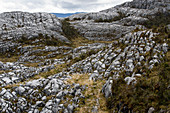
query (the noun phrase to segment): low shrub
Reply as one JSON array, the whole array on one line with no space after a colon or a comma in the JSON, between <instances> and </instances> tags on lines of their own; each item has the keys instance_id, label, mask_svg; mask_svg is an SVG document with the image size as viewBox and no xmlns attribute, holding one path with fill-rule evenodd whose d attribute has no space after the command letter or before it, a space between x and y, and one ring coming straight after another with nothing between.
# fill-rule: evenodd
<instances>
[{"instance_id":1,"label":"low shrub","mask_svg":"<svg viewBox=\"0 0 170 113\"><path fill-rule=\"evenodd\" d=\"M143 76L139 78L137 78L137 80L136 84L132 85L133 84L127 85L126 83L123 76L120 76L119 79L113 81L112 90L112 95L111 97L107 99L107 104L108 108L112 111L131 112L148 112L148 110L150 107L154 107L155 111L155 112L159 112L161 109L165 111L165 112L169 110L170 110L168 107L169 105L169 98L170 90L168 89L170 81L170 72L169 59L167 62L160 65L155 66L147 76Z\"/></svg>"},{"instance_id":2,"label":"low shrub","mask_svg":"<svg viewBox=\"0 0 170 113\"><path fill-rule=\"evenodd\" d=\"M76 20L81 20L81 18L73 18L74 22Z\"/></svg>"},{"instance_id":3,"label":"low shrub","mask_svg":"<svg viewBox=\"0 0 170 113\"><path fill-rule=\"evenodd\" d=\"M163 13L160 12L156 13L157 14L150 16L145 17L148 18L148 21L146 21L141 25L143 25L148 28L156 28L162 26L164 26L170 24L170 13L168 12Z\"/></svg>"},{"instance_id":4,"label":"low shrub","mask_svg":"<svg viewBox=\"0 0 170 113\"><path fill-rule=\"evenodd\" d=\"M76 29L72 26L71 26L69 22L65 20L62 21L62 26L63 34L64 36L71 40L71 39L76 38L79 36L79 35Z\"/></svg>"}]
</instances>

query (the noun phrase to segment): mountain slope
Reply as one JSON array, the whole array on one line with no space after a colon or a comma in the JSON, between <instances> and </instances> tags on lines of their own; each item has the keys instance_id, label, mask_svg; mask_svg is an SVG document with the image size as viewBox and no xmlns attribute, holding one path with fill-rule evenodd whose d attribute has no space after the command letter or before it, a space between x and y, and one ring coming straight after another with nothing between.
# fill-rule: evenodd
<instances>
[{"instance_id":1,"label":"mountain slope","mask_svg":"<svg viewBox=\"0 0 170 113\"><path fill-rule=\"evenodd\" d=\"M0 34L0 112L11 113L59 113L57 112L71 113L76 112L81 113L98 112L100 113L121 112L125 113L130 112L146 112L150 113L155 112L169 112L169 85L170 81L169 74L169 40L170 36L169 9L169 2L166 0L134 0L96 13L76 14L64 19L58 19L55 15L46 13L9 12L0 14L0 26L1 24Z\"/></svg>"},{"instance_id":2,"label":"mountain slope","mask_svg":"<svg viewBox=\"0 0 170 113\"><path fill-rule=\"evenodd\" d=\"M18 40L24 37L29 40L30 39L37 37L39 37L39 35L46 35L50 37L52 37L52 36L61 41L65 42L69 42L67 38L62 35L61 36L62 31L61 27L62 27L61 21L54 16L54 15L46 13L36 13L18 12L6 12L8 13L4 13L0 14L0 24L1 28L0 30L1 40Z\"/></svg>"},{"instance_id":3,"label":"mountain slope","mask_svg":"<svg viewBox=\"0 0 170 113\"><path fill-rule=\"evenodd\" d=\"M77 28L81 35L82 35L86 38L92 40L111 40L116 38L120 38L122 34L123 35L129 32L137 27L144 29L144 27L140 26L140 25L144 23L148 20L148 15L149 17L151 16L158 13L163 13L167 12L167 17L170 15L169 10L170 6L169 5L169 1L167 0L160 0L162 1L156 0L133 0L135 1L125 3L99 12L93 13L79 14L73 15L69 17L69 20L73 20L71 22L74 27Z\"/></svg>"}]
</instances>

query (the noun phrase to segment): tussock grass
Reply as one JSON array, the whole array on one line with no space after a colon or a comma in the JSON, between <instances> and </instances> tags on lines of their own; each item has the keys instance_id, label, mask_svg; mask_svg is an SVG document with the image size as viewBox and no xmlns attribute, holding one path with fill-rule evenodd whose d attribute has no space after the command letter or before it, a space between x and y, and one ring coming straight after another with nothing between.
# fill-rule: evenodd
<instances>
[{"instance_id":1,"label":"tussock grass","mask_svg":"<svg viewBox=\"0 0 170 113\"><path fill-rule=\"evenodd\" d=\"M139 78L137 78L137 80L136 84L132 85L127 85L125 81L123 80L122 75L118 80L114 80L112 90L112 94L114 95L108 99L107 100L107 107L112 111L117 111L122 110L126 107L126 111L131 112L131 111L136 112L147 112L150 107L154 107L155 111L155 112L159 112L161 109L166 111L164 112L166 112L170 111L169 107L170 105L168 101L170 92L168 88L169 87L170 79L170 53L169 51L166 55L166 62L159 64L161 65L154 66L154 68L146 75ZM119 106L120 106L120 108L116 107ZM121 107L120 105L121 102Z\"/></svg>"},{"instance_id":2,"label":"tussock grass","mask_svg":"<svg viewBox=\"0 0 170 113\"><path fill-rule=\"evenodd\" d=\"M5 88L11 88L17 86L19 86L21 84L25 84L27 82L38 79L45 78L46 78L53 75L58 73L62 71L66 66L66 64L60 64L62 65L57 65L55 69L52 69L46 72L43 72L39 74L35 75L34 76L29 78L29 79L19 82L15 84L5 86Z\"/></svg>"},{"instance_id":3,"label":"tussock grass","mask_svg":"<svg viewBox=\"0 0 170 113\"><path fill-rule=\"evenodd\" d=\"M8 62L16 62L18 60L19 56L13 56L9 57L1 55L0 56L0 61L5 63Z\"/></svg>"},{"instance_id":4,"label":"tussock grass","mask_svg":"<svg viewBox=\"0 0 170 113\"><path fill-rule=\"evenodd\" d=\"M81 103L79 108L76 108L75 111L81 113L91 113L94 106L97 106L98 108L98 113L108 113L107 106L106 108L106 103L103 93L101 92L102 88L103 84L104 86L105 80L99 80L95 82L91 80L89 80L89 74L75 74L70 76L72 76L72 79L69 79L66 83L72 84L73 83L77 83L81 85L86 85L88 87L83 93L85 97L84 103ZM98 100L99 104L97 103L97 99L100 99Z\"/></svg>"},{"instance_id":5,"label":"tussock grass","mask_svg":"<svg viewBox=\"0 0 170 113\"><path fill-rule=\"evenodd\" d=\"M24 64L25 66L30 67L38 67L38 63L33 63L27 62L29 63Z\"/></svg>"},{"instance_id":6,"label":"tussock grass","mask_svg":"<svg viewBox=\"0 0 170 113\"><path fill-rule=\"evenodd\" d=\"M75 48L81 46L85 45L83 44L87 44L100 43L104 43L108 44L114 42L112 41L107 41L93 40L89 40L83 37L78 37L76 38L71 40L73 48L74 47Z\"/></svg>"}]
</instances>

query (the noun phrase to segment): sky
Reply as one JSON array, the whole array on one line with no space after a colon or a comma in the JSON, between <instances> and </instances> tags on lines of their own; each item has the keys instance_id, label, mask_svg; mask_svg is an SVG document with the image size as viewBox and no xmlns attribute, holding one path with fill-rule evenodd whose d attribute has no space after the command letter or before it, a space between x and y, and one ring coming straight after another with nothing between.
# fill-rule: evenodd
<instances>
[{"instance_id":1,"label":"sky","mask_svg":"<svg viewBox=\"0 0 170 113\"><path fill-rule=\"evenodd\" d=\"M95 12L110 8L116 6L114 5L118 5L127 1L132 1L130 0L0 0L0 13L5 12L16 11L33 12L40 12L57 13L66 13L83 12Z\"/></svg>"}]
</instances>

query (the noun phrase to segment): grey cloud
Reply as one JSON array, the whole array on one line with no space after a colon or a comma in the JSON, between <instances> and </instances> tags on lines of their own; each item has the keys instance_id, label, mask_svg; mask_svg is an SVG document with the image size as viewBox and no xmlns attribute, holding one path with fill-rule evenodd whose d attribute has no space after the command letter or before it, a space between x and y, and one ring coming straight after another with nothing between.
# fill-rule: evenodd
<instances>
[{"instance_id":1,"label":"grey cloud","mask_svg":"<svg viewBox=\"0 0 170 113\"><path fill-rule=\"evenodd\" d=\"M22 11L35 12L54 12L59 13L76 12L83 11L85 12L98 11L115 6L117 4L119 4L130 0L0 0L0 11L13 11L18 10Z\"/></svg>"},{"instance_id":2,"label":"grey cloud","mask_svg":"<svg viewBox=\"0 0 170 113\"><path fill-rule=\"evenodd\" d=\"M21 0L21 2L20 3L25 5L26 7L35 8L41 7L44 8L42 7L46 5L45 2L46 1L40 0L42 1L38 0Z\"/></svg>"},{"instance_id":3,"label":"grey cloud","mask_svg":"<svg viewBox=\"0 0 170 113\"><path fill-rule=\"evenodd\" d=\"M15 4L15 7L19 7L18 8L22 6L23 6L29 9L34 9L35 8L42 7L43 9L43 6L47 5L45 4L45 0L39 1L41 0L17 0L19 1L14 0L10 0L6 1L7 0L2 0L3 2L9 4L7 3L11 4ZM8 6L10 7L8 8L14 8L12 7Z\"/></svg>"},{"instance_id":4,"label":"grey cloud","mask_svg":"<svg viewBox=\"0 0 170 113\"><path fill-rule=\"evenodd\" d=\"M75 11L74 10L84 9L82 10L89 10L87 9L102 7L104 5L111 4L109 3L104 3L106 4L101 3L97 3L98 0L86 0L87 1L83 0L74 0L74 2L65 2L65 1L58 3L61 7L62 8L71 10ZM94 2L96 1L96 3ZM83 2L80 2L81 1Z\"/></svg>"}]
</instances>

